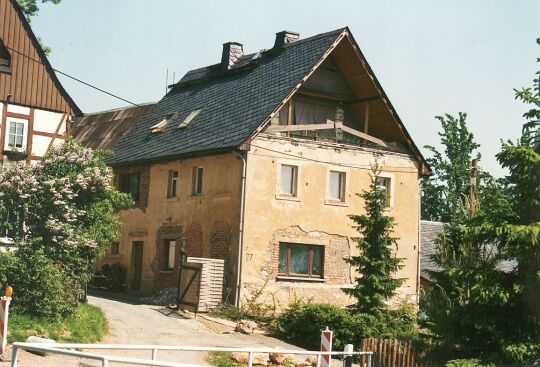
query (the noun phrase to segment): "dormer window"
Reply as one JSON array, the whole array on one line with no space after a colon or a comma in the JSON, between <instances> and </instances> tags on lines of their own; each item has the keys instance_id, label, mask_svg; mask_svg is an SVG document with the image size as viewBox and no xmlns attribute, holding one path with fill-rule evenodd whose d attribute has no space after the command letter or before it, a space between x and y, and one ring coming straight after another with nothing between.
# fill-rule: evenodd
<instances>
[{"instance_id":1,"label":"dormer window","mask_svg":"<svg viewBox=\"0 0 540 367\"><path fill-rule=\"evenodd\" d=\"M164 119L158 123L150 127L151 132L153 133L157 133L162 131L171 120L175 117L176 117L177 113L174 113L166 115Z\"/></svg>"},{"instance_id":2,"label":"dormer window","mask_svg":"<svg viewBox=\"0 0 540 367\"><path fill-rule=\"evenodd\" d=\"M186 117L178 126L178 128L184 128L188 126L198 115L202 110L203 109L198 109L189 113Z\"/></svg>"},{"instance_id":3,"label":"dormer window","mask_svg":"<svg viewBox=\"0 0 540 367\"><path fill-rule=\"evenodd\" d=\"M0 73L10 73L11 71L11 57L9 52L7 48L4 44L0 38Z\"/></svg>"}]
</instances>

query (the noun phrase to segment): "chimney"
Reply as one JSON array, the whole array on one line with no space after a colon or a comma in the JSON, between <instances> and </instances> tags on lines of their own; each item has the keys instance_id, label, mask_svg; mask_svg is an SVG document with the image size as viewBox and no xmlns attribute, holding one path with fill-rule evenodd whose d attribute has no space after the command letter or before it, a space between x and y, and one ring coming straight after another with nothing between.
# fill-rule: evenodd
<instances>
[{"instance_id":1,"label":"chimney","mask_svg":"<svg viewBox=\"0 0 540 367\"><path fill-rule=\"evenodd\" d=\"M222 67L226 70L231 69L237 61L243 54L243 45L239 43L235 42L228 42L223 44L223 48L221 62Z\"/></svg>"},{"instance_id":2,"label":"chimney","mask_svg":"<svg viewBox=\"0 0 540 367\"><path fill-rule=\"evenodd\" d=\"M285 30L280 32L276 33L274 48L282 48L286 45L293 42L297 41L300 37L300 33Z\"/></svg>"}]
</instances>

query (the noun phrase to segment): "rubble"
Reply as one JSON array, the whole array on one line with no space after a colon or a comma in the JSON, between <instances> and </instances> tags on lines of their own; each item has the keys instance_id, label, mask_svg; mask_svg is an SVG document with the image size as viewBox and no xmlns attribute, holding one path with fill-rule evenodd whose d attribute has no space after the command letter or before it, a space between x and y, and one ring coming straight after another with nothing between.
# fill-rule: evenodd
<instances>
[{"instance_id":1,"label":"rubble","mask_svg":"<svg viewBox=\"0 0 540 367\"><path fill-rule=\"evenodd\" d=\"M235 327L235 331L245 334L249 335L253 334L257 327L258 326L256 322L249 320L241 320L241 321L237 323Z\"/></svg>"}]
</instances>

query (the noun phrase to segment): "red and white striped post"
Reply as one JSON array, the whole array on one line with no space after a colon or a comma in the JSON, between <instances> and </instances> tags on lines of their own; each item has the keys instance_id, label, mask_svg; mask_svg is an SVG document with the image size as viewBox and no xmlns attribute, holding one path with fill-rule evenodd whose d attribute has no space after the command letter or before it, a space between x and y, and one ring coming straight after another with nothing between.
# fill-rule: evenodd
<instances>
[{"instance_id":1,"label":"red and white striped post","mask_svg":"<svg viewBox=\"0 0 540 367\"><path fill-rule=\"evenodd\" d=\"M321 338L321 344L320 348L321 352L332 352L332 337L333 333L327 326L326 330L322 331ZM331 356L329 355L323 355L318 359L319 363L318 367L330 367L331 361Z\"/></svg>"},{"instance_id":2,"label":"red and white striped post","mask_svg":"<svg viewBox=\"0 0 540 367\"><path fill-rule=\"evenodd\" d=\"M0 329L1 337L0 354L3 354L6 348L7 343L8 323L9 306L11 301L11 296L13 292L12 288L9 286L6 288L5 295L0 298Z\"/></svg>"}]
</instances>

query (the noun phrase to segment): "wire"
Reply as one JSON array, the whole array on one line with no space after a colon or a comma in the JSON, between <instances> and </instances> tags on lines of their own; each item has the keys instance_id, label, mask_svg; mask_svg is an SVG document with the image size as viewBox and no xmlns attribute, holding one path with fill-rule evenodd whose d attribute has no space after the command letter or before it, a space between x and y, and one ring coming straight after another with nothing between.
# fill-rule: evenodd
<instances>
[{"instance_id":1,"label":"wire","mask_svg":"<svg viewBox=\"0 0 540 367\"><path fill-rule=\"evenodd\" d=\"M112 93L106 91L89 83L83 81L79 79L61 71L43 63L42 62L31 57L25 54L6 45L5 47L14 52L32 61L42 65L47 68L55 72L65 76L87 86L113 97L128 103L137 107L141 106L137 104L116 95Z\"/></svg>"},{"instance_id":2,"label":"wire","mask_svg":"<svg viewBox=\"0 0 540 367\"><path fill-rule=\"evenodd\" d=\"M335 165L343 167L353 168L360 169L368 170L372 170L371 166L352 165L332 162L330 161L324 161L305 157L289 153L287 153L272 149L255 145L256 144L251 144L251 146L257 148L292 157L296 158L315 162L320 163ZM388 172L401 173L417 173L417 171L388 169L389 168L398 168L396 167L384 167L384 171Z\"/></svg>"}]
</instances>

